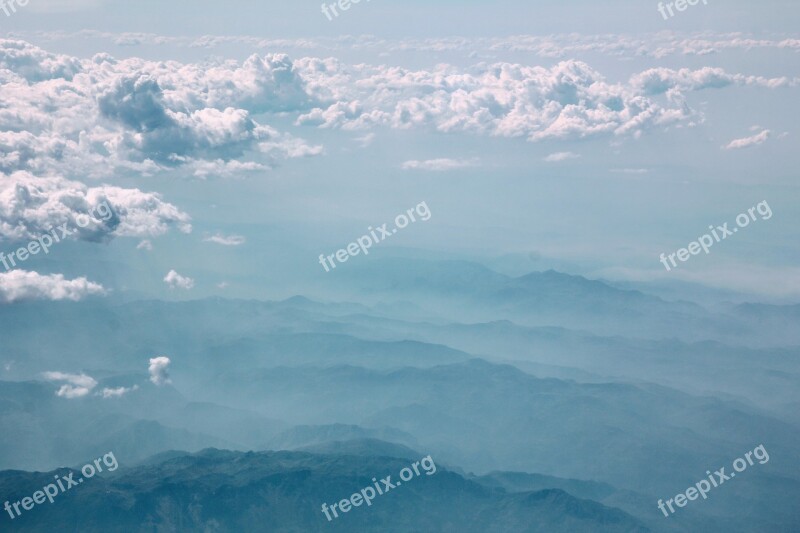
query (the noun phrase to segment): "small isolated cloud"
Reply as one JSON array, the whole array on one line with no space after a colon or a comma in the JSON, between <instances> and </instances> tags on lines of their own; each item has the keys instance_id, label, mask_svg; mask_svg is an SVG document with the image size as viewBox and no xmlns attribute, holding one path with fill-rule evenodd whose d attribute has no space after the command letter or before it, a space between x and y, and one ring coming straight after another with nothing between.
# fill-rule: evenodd
<instances>
[{"instance_id":1,"label":"small isolated cloud","mask_svg":"<svg viewBox=\"0 0 800 533\"><path fill-rule=\"evenodd\" d=\"M42 275L34 271L12 270L4 273L0 271L0 302L11 303L20 300L64 300L79 301L90 295L103 295L107 292L102 285L89 281L84 277L68 280L61 274Z\"/></svg>"},{"instance_id":2,"label":"small isolated cloud","mask_svg":"<svg viewBox=\"0 0 800 533\"><path fill-rule=\"evenodd\" d=\"M611 172L616 173L635 175L640 175L649 173L649 169L645 168L616 168L614 169L610 169Z\"/></svg>"},{"instance_id":3,"label":"small isolated cloud","mask_svg":"<svg viewBox=\"0 0 800 533\"><path fill-rule=\"evenodd\" d=\"M209 242L218 244L226 246L238 246L243 244L247 241L244 236L236 235L232 235L226 236L220 233L205 238L203 242Z\"/></svg>"},{"instance_id":4,"label":"small isolated cloud","mask_svg":"<svg viewBox=\"0 0 800 533\"><path fill-rule=\"evenodd\" d=\"M420 170L440 172L477 166L479 161L477 159L463 160L440 158L439 159L425 160L424 161L412 160L407 161L402 164L402 169L407 170Z\"/></svg>"},{"instance_id":5,"label":"small isolated cloud","mask_svg":"<svg viewBox=\"0 0 800 533\"><path fill-rule=\"evenodd\" d=\"M53 372L47 372L43 373L44 379L48 381L66 381L67 383L62 385L56 392L57 396L69 399L82 397L87 395L97 386L97 381L91 377L85 374L72 374L55 371Z\"/></svg>"},{"instance_id":6,"label":"small isolated cloud","mask_svg":"<svg viewBox=\"0 0 800 533\"><path fill-rule=\"evenodd\" d=\"M577 154L570 152L557 152L549 155L544 158L544 162L560 162L568 160L580 158L581 156Z\"/></svg>"},{"instance_id":7,"label":"small isolated cloud","mask_svg":"<svg viewBox=\"0 0 800 533\"><path fill-rule=\"evenodd\" d=\"M753 136L734 140L723 148L730 150L733 149L740 149L763 144L771 137L771 131L766 129Z\"/></svg>"},{"instance_id":8,"label":"small isolated cloud","mask_svg":"<svg viewBox=\"0 0 800 533\"><path fill-rule=\"evenodd\" d=\"M356 137L355 140L359 143L361 147L368 147L373 142L376 137L376 133L369 133L360 137Z\"/></svg>"},{"instance_id":9,"label":"small isolated cloud","mask_svg":"<svg viewBox=\"0 0 800 533\"><path fill-rule=\"evenodd\" d=\"M170 357L161 356L149 359L149 365L150 381L159 387L171 383L169 376L168 368L171 362Z\"/></svg>"},{"instance_id":10,"label":"small isolated cloud","mask_svg":"<svg viewBox=\"0 0 800 533\"><path fill-rule=\"evenodd\" d=\"M217 286L217 288L222 289L227 289L225 288L229 287L229 283L226 281L222 281L224 282L220 282Z\"/></svg>"},{"instance_id":11,"label":"small isolated cloud","mask_svg":"<svg viewBox=\"0 0 800 533\"><path fill-rule=\"evenodd\" d=\"M130 392L135 391L139 389L138 385L134 385L133 387L104 388L101 393L97 393L105 399L112 398L117 398L121 397Z\"/></svg>"},{"instance_id":12,"label":"small isolated cloud","mask_svg":"<svg viewBox=\"0 0 800 533\"><path fill-rule=\"evenodd\" d=\"M153 247L151 241L147 239L144 240L143 240L137 245L136 249L139 250L143 250L152 251Z\"/></svg>"},{"instance_id":13,"label":"small isolated cloud","mask_svg":"<svg viewBox=\"0 0 800 533\"><path fill-rule=\"evenodd\" d=\"M181 288L179 289L189 290L193 288L195 283L193 279L189 277L185 277L179 274L174 270L170 270L168 274L165 277L163 281L172 289Z\"/></svg>"}]
</instances>

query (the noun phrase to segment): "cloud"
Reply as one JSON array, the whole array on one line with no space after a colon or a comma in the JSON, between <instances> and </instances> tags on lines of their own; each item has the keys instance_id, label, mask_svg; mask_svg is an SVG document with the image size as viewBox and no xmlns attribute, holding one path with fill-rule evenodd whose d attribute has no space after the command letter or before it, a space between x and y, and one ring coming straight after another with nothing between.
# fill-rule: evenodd
<instances>
[{"instance_id":1,"label":"cloud","mask_svg":"<svg viewBox=\"0 0 800 533\"><path fill-rule=\"evenodd\" d=\"M232 235L226 236L218 232L217 234L207 237L202 241L214 243L226 246L238 246L243 244L246 242L246 238L244 236L236 235Z\"/></svg>"},{"instance_id":2,"label":"cloud","mask_svg":"<svg viewBox=\"0 0 800 533\"><path fill-rule=\"evenodd\" d=\"M159 387L171 383L169 376L168 368L171 363L170 358L162 356L149 359L149 367L150 381Z\"/></svg>"},{"instance_id":3,"label":"cloud","mask_svg":"<svg viewBox=\"0 0 800 533\"><path fill-rule=\"evenodd\" d=\"M4 273L0 272L0 302L10 303L21 300L50 300L54 301L63 300L79 301L88 296L95 295L105 295L106 291L102 285L89 281L84 277L68 280L61 274L42 275L38 273L21 270L12 270Z\"/></svg>"},{"instance_id":4,"label":"cloud","mask_svg":"<svg viewBox=\"0 0 800 533\"><path fill-rule=\"evenodd\" d=\"M703 115L689 107L683 95L693 91L722 89L733 86L755 86L773 89L798 86L798 78L770 78L728 72L720 68L677 69L653 68L631 75L626 81L612 82L586 62L570 58L545 67L508 62L480 63L468 68L441 64L431 69L414 70L392 65L346 64L334 58L305 57L294 60L284 54L253 55L242 62L215 60L187 63L130 58L118 60L105 53L86 59L52 54L23 41L0 40L0 87L4 100L0 110L0 172L8 173L23 170L39 175L57 172L68 177L102 178L112 172L118 175L148 176L175 169L197 177L227 177L264 171L280 160L321 155L325 149L260 122L262 117L278 114L295 119L295 124L362 132L363 144L371 141L371 130L381 127L525 139L532 142L600 137L636 137L648 131L696 123ZM360 42L365 48L407 50L482 50L494 53L532 51L549 58L585 52L659 57L692 49L699 54L729 46L739 48L768 47L800 51L800 40L768 41L727 34L713 37L700 33L684 39L658 34L651 39L639 37L612 38L608 36L522 36L497 40L460 38L389 41L368 37L326 40L339 50ZM236 41L254 46L313 47L311 41L270 40L248 37L169 38L145 34L130 34L127 41L209 47ZM90 32L86 36L118 39L118 35Z\"/></svg>"},{"instance_id":5,"label":"cloud","mask_svg":"<svg viewBox=\"0 0 800 533\"><path fill-rule=\"evenodd\" d=\"M753 136L733 140L723 148L728 150L735 149L740 149L760 145L766 142L771 136L771 131L766 129L761 132Z\"/></svg>"},{"instance_id":6,"label":"cloud","mask_svg":"<svg viewBox=\"0 0 800 533\"><path fill-rule=\"evenodd\" d=\"M650 170L646 168L612 168L609 172L617 173L635 175L639 175L646 174L650 172Z\"/></svg>"},{"instance_id":7,"label":"cloud","mask_svg":"<svg viewBox=\"0 0 800 533\"><path fill-rule=\"evenodd\" d=\"M5 240L17 241L35 238L64 223L68 224L74 238L94 242L105 242L117 237L136 237L161 235L173 227L185 233L191 232L190 217L175 206L162 200L158 194L106 185L91 187L59 177L37 177L27 172L16 172L8 176L0 176L0 241ZM88 223L83 223L88 214Z\"/></svg>"},{"instance_id":8,"label":"cloud","mask_svg":"<svg viewBox=\"0 0 800 533\"><path fill-rule=\"evenodd\" d=\"M557 152L549 155L544 158L544 161L549 162L560 162L572 159L576 159L581 157L581 155L570 152Z\"/></svg>"},{"instance_id":9,"label":"cloud","mask_svg":"<svg viewBox=\"0 0 800 533\"><path fill-rule=\"evenodd\" d=\"M44 379L48 381L66 381L67 383L62 385L56 392L57 396L69 399L82 397L87 395L97 386L97 381L91 377L85 374L70 374L56 371L54 372L45 372L42 374Z\"/></svg>"},{"instance_id":10,"label":"cloud","mask_svg":"<svg viewBox=\"0 0 800 533\"><path fill-rule=\"evenodd\" d=\"M174 46L209 50L226 45L240 45L268 50L280 49L311 50L324 51L327 58L329 51L349 51L355 49L382 53L401 52L461 52L472 57L490 57L502 54L524 54L550 59L591 54L617 58L666 57L671 55L702 56L733 50L795 51L800 49L800 39L760 35L743 32L727 33L707 30L690 32L673 31L642 34L583 34L517 35L505 37L475 38L458 37L385 39L371 35L285 39L266 39L262 37L241 35L166 36L152 33L132 32L117 33L84 30L79 32L37 32L35 36L52 40L71 39L105 39L114 44L126 46Z\"/></svg>"},{"instance_id":11,"label":"cloud","mask_svg":"<svg viewBox=\"0 0 800 533\"><path fill-rule=\"evenodd\" d=\"M86 59L52 54L24 41L0 39L0 91L4 95L0 111L0 171L9 174L22 169L38 175L57 173L67 176L99 179L109 174L148 175L183 167L205 176L215 167L227 171L269 168L277 160L321 154L323 149L252 119L253 114L306 110L315 101L305 89L305 81L287 55L252 56L241 63L224 61L183 64L175 61L153 62L137 58L118 60L105 53Z\"/></svg>"},{"instance_id":12,"label":"cloud","mask_svg":"<svg viewBox=\"0 0 800 533\"><path fill-rule=\"evenodd\" d=\"M376 137L376 134L371 132L361 136L355 138L355 142L356 140L362 148L365 148L372 144L372 143Z\"/></svg>"},{"instance_id":13,"label":"cloud","mask_svg":"<svg viewBox=\"0 0 800 533\"><path fill-rule=\"evenodd\" d=\"M165 277L163 281L172 289L181 288L179 289L189 290L193 288L195 281L191 278L182 276L174 270L170 270L168 274Z\"/></svg>"},{"instance_id":14,"label":"cloud","mask_svg":"<svg viewBox=\"0 0 800 533\"><path fill-rule=\"evenodd\" d=\"M476 159L464 160L441 158L421 161L413 160L407 161L402 164L403 170L417 170L434 171L439 172L459 169L477 166L479 160Z\"/></svg>"},{"instance_id":15,"label":"cloud","mask_svg":"<svg viewBox=\"0 0 800 533\"><path fill-rule=\"evenodd\" d=\"M135 385L132 387L127 388L125 387L109 388L105 388L97 395L102 395L103 399L114 398L118 398L123 396L131 392L135 391L139 389L139 385Z\"/></svg>"},{"instance_id":16,"label":"cloud","mask_svg":"<svg viewBox=\"0 0 800 533\"><path fill-rule=\"evenodd\" d=\"M346 66L336 62L304 58L295 62L308 82L307 89L324 104L298 116L296 124L348 130L365 130L382 127L405 130L413 129L512 138L525 138L532 142L548 140L576 140L595 137L637 137L649 130L660 130L679 125L691 126L703 117L700 113L691 109L683 96L688 92L737 86L757 86L772 89L798 86L798 80L793 78L768 78L731 73L719 68L679 69L654 68L635 74L623 83L610 82L598 71L581 60L566 60L549 67L509 63L479 64L469 68L440 65L431 70L412 70L400 67L360 65Z\"/></svg>"},{"instance_id":17,"label":"cloud","mask_svg":"<svg viewBox=\"0 0 800 533\"><path fill-rule=\"evenodd\" d=\"M151 241L148 239L144 239L137 244L136 248L137 250L141 250L152 251L153 247Z\"/></svg>"}]
</instances>

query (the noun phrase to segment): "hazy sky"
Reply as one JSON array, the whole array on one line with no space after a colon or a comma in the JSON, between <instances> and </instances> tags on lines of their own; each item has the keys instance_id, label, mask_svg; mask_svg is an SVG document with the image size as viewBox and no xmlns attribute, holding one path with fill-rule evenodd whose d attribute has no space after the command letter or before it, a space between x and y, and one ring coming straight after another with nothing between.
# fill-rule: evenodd
<instances>
[{"instance_id":1,"label":"hazy sky","mask_svg":"<svg viewBox=\"0 0 800 533\"><path fill-rule=\"evenodd\" d=\"M115 292L158 294L170 269L195 282L190 290L175 288L170 295L272 296L302 288L302 279L326 279L316 256L333 252L423 200L431 207L432 220L405 229L377 252L488 259L513 253L521 269L559 268L573 273L625 280L685 280L795 301L800 294L796 227L800 217L797 172L798 85L800 81L799 5L795 2L701 2L664 21L655 2L363 1L329 21L317 2L125 2L32 0L10 16L0 15L0 120L0 251L11 252L45 230L106 199L119 209L121 217L23 264L24 271L94 280ZM764 200L774 213L667 273L660 263L660 253L671 253ZM14 290L25 292L26 284L63 283L16 274Z\"/></svg>"}]
</instances>

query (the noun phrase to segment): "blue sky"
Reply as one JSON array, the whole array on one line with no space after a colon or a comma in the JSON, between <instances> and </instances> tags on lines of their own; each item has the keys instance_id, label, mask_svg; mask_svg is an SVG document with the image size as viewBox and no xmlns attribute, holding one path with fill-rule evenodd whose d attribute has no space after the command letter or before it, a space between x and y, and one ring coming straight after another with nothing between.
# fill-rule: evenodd
<instances>
[{"instance_id":1,"label":"blue sky","mask_svg":"<svg viewBox=\"0 0 800 533\"><path fill-rule=\"evenodd\" d=\"M26 262L25 270L99 280L115 293L158 294L165 274L173 269L197 282L180 296L283 296L322 274L316 260L423 200L432 208L432 221L404 232L384 252L489 260L512 255L515 272L553 267L573 273L616 280L697 282L770 300L797 301L800 289L796 235L798 208L796 132L800 42L796 30L800 8L793 2L715 2L693 6L665 22L653 2L362 2L331 22L321 13L319 2L58 2L34 0L10 17L0 16L5 42L0 60L0 132L5 132L0 182L38 190L38 200L19 210L6 184L0 251L26 244L43 220L65 221L82 207L57 200L83 183L83 200L112 195L126 215L101 244L79 240ZM775 214L668 273L657 260L660 253L671 253L765 199ZM228 246L213 243L213 235L243 237L244 244ZM408 161L433 162L413 171L403 167ZM180 227L182 216L191 217L191 234ZM441 159L457 169L436 169Z\"/></svg>"}]
</instances>

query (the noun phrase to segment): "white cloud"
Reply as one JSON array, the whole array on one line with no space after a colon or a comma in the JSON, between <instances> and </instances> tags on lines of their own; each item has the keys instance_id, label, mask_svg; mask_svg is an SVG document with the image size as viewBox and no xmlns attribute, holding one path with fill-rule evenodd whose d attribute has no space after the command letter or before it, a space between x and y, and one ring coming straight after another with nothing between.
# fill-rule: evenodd
<instances>
[{"instance_id":1,"label":"white cloud","mask_svg":"<svg viewBox=\"0 0 800 533\"><path fill-rule=\"evenodd\" d=\"M0 240L20 241L26 239L33 239L64 223L68 225L73 238L89 241L102 242L120 236L136 237L161 235L174 227L185 233L191 232L190 217L175 206L162 200L158 194L106 185L91 187L59 177L37 177L27 172L16 172L7 177L0 174ZM83 223L88 214L88 223Z\"/></svg>"},{"instance_id":2,"label":"white cloud","mask_svg":"<svg viewBox=\"0 0 800 533\"><path fill-rule=\"evenodd\" d=\"M22 169L38 175L57 172L69 177L102 178L111 174L150 175L184 166L199 176L230 172L267 169L275 160L321 154L323 149L256 121L251 115L260 113L305 110L313 103L293 62L285 55L252 56L242 63L224 61L183 64L175 61L151 62L137 58L117 60L105 53L87 59L51 54L25 41L0 39L0 87L4 105L0 106L0 171L8 174Z\"/></svg>"},{"instance_id":3,"label":"white cloud","mask_svg":"<svg viewBox=\"0 0 800 533\"><path fill-rule=\"evenodd\" d=\"M169 376L168 368L171 363L170 357L160 356L149 359L149 365L150 381L159 387L171 383Z\"/></svg>"},{"instance_id":4,"label":"white cloud","mask_svg":"<svg viewBox=\"0 0 800 533\"><path fill-rule=\"evenodd\" d=\"M376 134L371 132L365 135L354 138L359 144L363 148L365 148L372 144L372 143L376 137Z\"/></svg>"},{"instance_id":5,"label":"white cloud","mask_svg":"<svg viewBox=\"0 0 800 533\"><path fill-rule=\"evenodd\" d=\"M109 388L105 388L97 395L102 395L103 399L114 398L118 398L123 396L131 392L135 391L139 389L138 385L133 385L135 386L127 388L125 387Z\"/></svg>"},{"instance_id":6,"label":"white cloud","mask_svg":"<svg viewBox=\"0 0 800 533\"><path fill-rule=\"evenodd\" d=\"M152 251L153 247L151 241L147 239L140 241L135 249L140 250Z\"/></svg>"},{"instance_id":7,"label":"white cloud","mask_svg":"<svg viewBox=\"0 0 800 533\"><path fill-rule=\"evenodd\" d=\"M613 168L609 170L614 173L628 174L637 175L647 174L650 170L646 168Z\"/></svg>"},{"instance_id":8,"label":"white cloud","mask_svg":"<svg viewBox=\"0 0 800 533\"><path fill-rule=\"evenodd\" d=\"M72 374L55 371L53 372L43 372L44 379L48 381L66 381L67 383L62 385L56 392L57 396L69 399L82 397L87 395L97 386L97 381L91 377L85 374Z\"/></svg>"},{"instance_id":9,"label":"white cloud","mask_svg":"<svg viewBox=\"0 0 800 533\"><path fill-rule=\"evenodd\" d=\"M407 161L402 164L402 169L407 170L419 170L440 172L472 167L476 166L480 162L477 159L463 160L443 158L427 160L420 161L416 160L411 160Z\"/></svg>"},{"instance_id":10,"label":"white cloud","mask_svg":"<svg viewBox=\"0 0 800 533\"><path fill-rule=\"evenodd\" d=\"M36 272L20 270L12 270L4 273L0 271L0 302L10 303L21 300L67 300L78 301L88 296L95 295L103 295L107 292L102 285L89 281L84 277L68 280L61 274L42 275Z\"/></svg>"},{"instance_id":11,"label":"white cloud","mask_svg":"<svg viewBox=\"0 0 800 533\"><path fill-rule=\"evenodd\" d=\"M753 136L733 140L723 148L730 150L733 149L740 149L763 144L771 137L771 131L766 129L761 132Z\"/></svg>"},{"instance_id":12,"label":"white cloud","mask_svg":"<svg viewBox=\"0 0 800 533\"><path fill-rule=\"evenodd\" d=\"M180 288L180 289L189 290L193 288L195 283L193 279L189 277L185 277L179 274L174 270L170 270L163 280L171 289Z\"/></svg>"},{"instance_id":13,"label":"white cloud","mask_svg":"<svg viewBox=\"0 0 800 533\"><path fill-rule=\"evenodd\" d=\"M118 60L104 53L87 59L51 54L24 41L0 40L0 87L5 105L0 107L0 172L28 171L40 175L57 171L66 176L101 178L110 174L152 175L177 168L196 177L231 176L265 171L277 160L322 155L324 149L253 119L274 112L296 117L296 124L359 131L384 127L527 139L534 142L545 140L572 140L598 136L635 137L649 130L696 123L703 115L686 105L685 92L736 86L755 86L773 89L798 86L798 78L770 78L728 72L719 68L678 69L653 68L631 75L627 81L613 82L583 61L570 59L545 67L507 62L481 63L469 68L443 65L427 70L413 70L392 65L345 64L334 58L305 57L294 61L284 54L254 55L242 62L218 60L188 63L133 58ZM651 38L565 35L544 37L524 36L500 39L428 39L391 42L371 37L326 40L339 50L357 43L368 48L406 50L483 50L491 53L532 51L549 58L584 52L656 57L693 50L699 55L727 47L800 50L800 40L758 40L732 34L694 34L690 37L657 34ZM146 34L127 35L129 42L168 42L182 46L216 46L222 43L242 42L253 46L314 47L314 42L238 37L169 38ZM90 32L86 36L118 39L118 35ZM361 136L365 144L372 141L368 130Z\"/></svg>"},{"instance_id":14,"label":"white cloud","mask_svg":"<svg viewBox=\"0 0 800 533\"><path fill-rule=\"evenodd\" d=\"M226 236L218 232L217 234L204 238L204 242L209 242L226 246L238 246L243 244L246 242L246 238L244 236L236 235L232 235Z\"/></svg>"},{"instance_id":15,"label":"white cloud","mask_svg":"<svg viewBox=\"0 0 800 533\"><path fill-rule=\"evenodd\" d=\"M281 49L310 50L329 52L355 49L378 52L384 55L393 52L461 52L472 57L490 57L502 54L516 54L523 53L549 59L592 54L618 58L664 57L672 55L701 56L732 50L750 51L759 49L767 51L800 50L800 39L758 35L744 32L726 33L707 30L692 32L669 31L645 34L582 34L516 35L508 37L470 38L461 37L385 39L370 35L287 39L266 39L262 37L241 35L166 36L151 33L133 32L116 33L85 30L78 32L38 32L32 36L53 40L68 39L105 39L114 44L132 46L172 46L211 49L221 46L235 44L267 50Z\"/></svg>"},{"instance_id":16,"label":"white cloud","mask_svg":"<svg viewBox=\"0 0 800 533\"><path fill-rule=\"evenodd\" d=\"M570 152L556 152L558 153L553 153L545 157L543 161L550 162L560 162L572 159L576 159L581 157L581 155Z\"/></svg>"}]
</instances>

